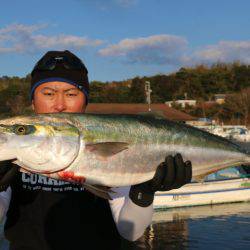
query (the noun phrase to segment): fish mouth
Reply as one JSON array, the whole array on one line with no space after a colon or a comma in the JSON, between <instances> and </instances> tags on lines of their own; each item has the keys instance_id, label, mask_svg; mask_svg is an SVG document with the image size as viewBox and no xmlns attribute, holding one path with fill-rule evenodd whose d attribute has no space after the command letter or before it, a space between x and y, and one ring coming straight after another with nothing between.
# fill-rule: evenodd
<instances>
[{"instance_id":1,"label":"fish mouth","mask_svg":"<svg viewBox=\"0 0 250 250\"><path fill-rule=\"evenodd\" d=\"M5 135L0 133L0 144L3 144L7 142L7 139Z\"/></svg>"},{"instance_id":2,"label":"fish mouth","mask_svg":"<svg viewBox=\"0 0 250 250\"><path fill-rule=\"evenodd\" d=\"M0 152L5 149L5 144L7 143L8 139L6 135L6 134L1 132L1 126L0 128Z\"/></svg>"},{"instance_id":3,"label":"fish mouth","mask_svg":"<svg viewBox=\"0 0 250 250\"><path fill-rule=\"evenodd\" d=\"M5 125L0 124L0 144L2 144L6 142L7 142L7 133L6 135L7 130Z\"/></svg>"}]
</instances>

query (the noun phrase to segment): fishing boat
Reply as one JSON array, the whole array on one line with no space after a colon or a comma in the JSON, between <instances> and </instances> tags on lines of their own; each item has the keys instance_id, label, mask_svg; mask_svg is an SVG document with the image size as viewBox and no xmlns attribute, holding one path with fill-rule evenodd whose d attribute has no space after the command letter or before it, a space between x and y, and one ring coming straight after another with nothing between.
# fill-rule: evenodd
<instances>
[{"instance_id":1,"label":"fishing boat","mask_svg":"<svg viewBox=\"0 0 250 250\"><path fill-rule=\"evenodd\" d=\"M246 142L244 143L250 142L250 131L246 126L240 125L206 125L200 126L198 125L194 127L204 130L216 135L227 138L228 139L233 140L237 142Z\"/></svg>"},{"instance_id":2,"label":"fishing boat","mask_svg":"<svg viewBox=\"0 0 250 250\"><path fill-rule=\"evenodd\" d=\"M246 202L241 202L241 203L219 204L208 206L185 207L174 208L165 210L158 210L160 211L154 213L153 215L153 219L152 224L156 223L167 222L176 222L185 220L190 219L202 219L210 217L233 216L233 215L244 214L248 215L249 213L249 208L250 204Z\"/></svg>"},{"instance_id":3,"label":"fishing boat","mask_svg":"<svg viewBox=\"0 0 250 250\"><path fill-rule=\"evenodd\" d=\"M154 210L180 207L195 206L226 203L241 202L245 202L250 201L250 181L248 169L243 167L235 167L233 168L229 168L225 170L222 170L208 176L203 183L192 182L178 189L173 190L165 192L157 192L155 196L154 203Z\"/></svg>"}]
</instances>

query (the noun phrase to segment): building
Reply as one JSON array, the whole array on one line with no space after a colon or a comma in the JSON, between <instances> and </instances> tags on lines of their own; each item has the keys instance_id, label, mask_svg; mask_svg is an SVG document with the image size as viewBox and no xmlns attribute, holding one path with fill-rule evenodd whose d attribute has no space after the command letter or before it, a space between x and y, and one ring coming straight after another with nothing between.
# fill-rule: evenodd
<instances>
[{"instance_id":1,"label":"building","mask_svg":"<svg viewBox=\"0 0 250 250\"><path fill-rule=\"evenodd\" d=\"M219 104L223 104L225 102L226 94L215 94L214 97L215 102Z\"/></svg>"},{"instance_id":2,"label":"building","mask_svg":"<svg viewBox=\"0 0 250 250\"><path fill-rule=\"evenodd\" d=\"M103 114L138 114L153 113L170 120L185 122L194 120L198 119L190 115L172 108L165 104L152 104L150 105L151 109L151 112L148 111L148 104L136 103L130 104L132 103L90 103L87 107L86 113Z\"/></svg>"},{"instance_id":3,"label":"building","mask_svg":"<svg viewBox=\"0 0 250 250\"><path fill-rule=\"evenodd\" d=\"M184 99L186 100L178 100L165 102L165 104L169 106L170 107L174 106L172 105L174 104L181 105L182 108L184 108L188 105L189 106L196 106L197 102L196 100L188 100Z\"/></svg>"}]
</instances>

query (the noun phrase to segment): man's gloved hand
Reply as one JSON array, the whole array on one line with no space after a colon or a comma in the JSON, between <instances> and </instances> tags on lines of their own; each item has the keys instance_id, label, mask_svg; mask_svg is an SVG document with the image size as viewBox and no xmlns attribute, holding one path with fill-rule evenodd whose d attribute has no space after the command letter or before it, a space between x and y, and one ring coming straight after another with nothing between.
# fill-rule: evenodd
<instances>
[{"instance_id":1,"label":"man's gloved hand","mask_svg":"<svg viewBox=\"0 0 250 250\"><path fill-rule=\"evenodd\" d=\"M152 204L154 199L154 195L156 191L166 191L179 188L184 185L190 182L192 177L192 166L190 161L184 162L181 154L176 154L174 157L170 155L166 157L164 162L163 162L158 166L153 179L143 183L131 186L129 196L132 201L137 205L142 207L146 207Z\"/></svg>"},{"instance_id":2,"label":"man's gloved hand","mask_svg":"<svg viewBox=\"0 0 250 250\"><path fill-rule=\"evenodd\" d=\"M6 160L8 161L4 161L0 162L0 192L5 191L11 183L14 178L18 172L20 167L14 164L13 164L11 160Z\"/></svg>"}]
</instances>

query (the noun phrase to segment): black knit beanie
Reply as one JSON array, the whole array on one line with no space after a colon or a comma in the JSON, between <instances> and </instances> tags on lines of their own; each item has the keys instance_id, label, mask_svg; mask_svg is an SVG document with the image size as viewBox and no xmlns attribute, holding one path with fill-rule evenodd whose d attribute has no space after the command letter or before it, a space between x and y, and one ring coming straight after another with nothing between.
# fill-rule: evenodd
<instances>
[{"instance_id":1,"label":"black knit beanie","mask_svg":"<svg viewBox=\"0 0 250 250\"><path fill-rule=\"evenodd\" d=\"M47 82L58 81L65 82L73 85L77 87L85 94L86 98L86 103L88 103L89 92L89 88L88 73L87 69L81 60L76 56L72 53L67 50L65 51L50 51L45 54L37 63L31 73L31 81L30 96L32 100L33 98L34 92L37 87L42 84Z\"/></svg>"}]
</instances>

